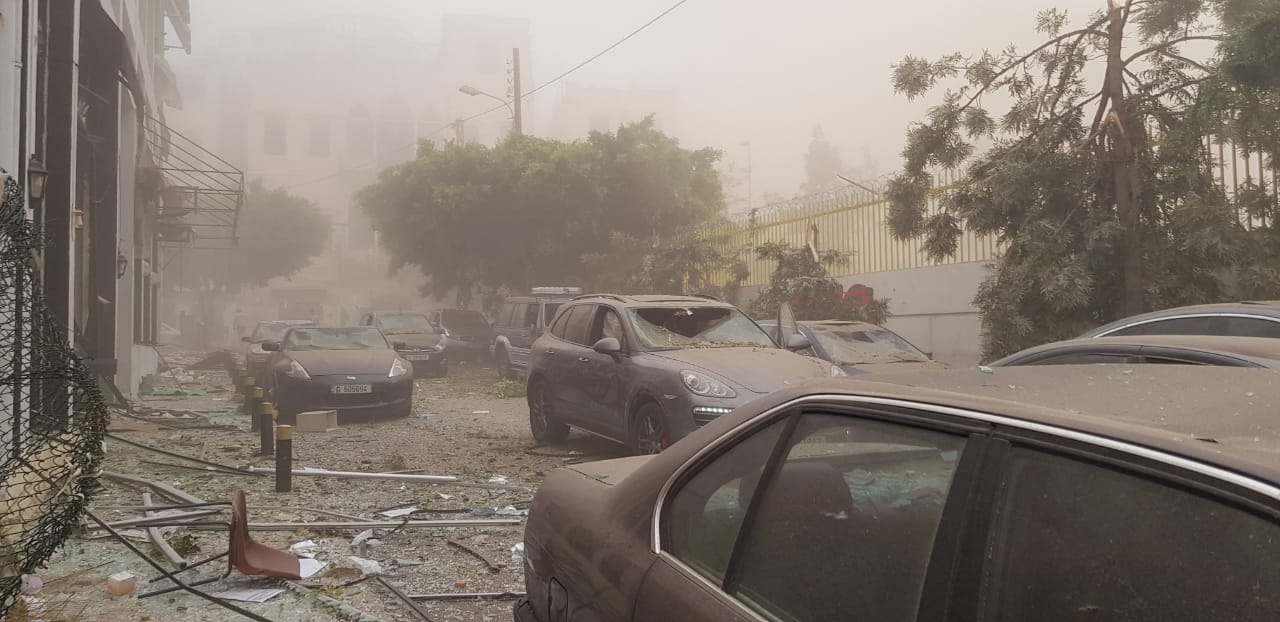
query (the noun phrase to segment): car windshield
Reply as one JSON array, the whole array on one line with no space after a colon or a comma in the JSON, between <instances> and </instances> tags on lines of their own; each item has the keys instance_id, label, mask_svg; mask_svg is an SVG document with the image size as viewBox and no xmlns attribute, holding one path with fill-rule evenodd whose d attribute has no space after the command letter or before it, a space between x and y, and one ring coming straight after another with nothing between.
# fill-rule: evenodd
<instances>
[{"instance_id":1,"label":"car windshield","mask_svg":"<svg viewBox=\"0 0 1280 622\"><path fill-rule=\"evenodd\" d=\"M388 349L389 345L381 332L377 328L359 327L350 328L295 328L289 332L285 340L283 349L289 351L340 350Z\"/></svg>"},{"instance_id":2,"label":"car windshield","mask_svg":"<svg viewBox=\"0 0 1280 622\"><path fill-rule=\"evenodd\" d=\"M746 346L770 348L776 347L771 338L743 313L734 307L663 307L630 309L630 313L639 339L645 347L655 349L703 348Z\"/></svg>"},{"instance_id":3,"label":"car windshield","mask_svg":"<svg viewBox=\"0 0 1280 622\"><path fill-rule=\"evenodd\" d=\"M407 314L386 314L378 316L380 324L385 334L434 334L435 330L431 326L426 316L422 314Z\"/></svg>"},{"instance_id":4,"label":"car windshield","mask_svg":"<svg viewBox=\"0 0 1280 622\"><path fill-rule=\"evenodd\" d=\"M489 331L489 327L483 315L476 311L454 310L444 310L441 315L443 324L450 332L471 335L483 334Z\"/></svg>"},{"instance_id":5,"label":"car windshield","mask_svg":"<svg viewBox=\"0 0 1280 622\"><path fill-rule=\"evenodd\" d=\"M282 339L289 329L298 326L293 324L275 323L265 323L258 325L251 338L252 342L259 343L267 341L278 341Z\"/></svg>"},{"instance_id":6,"label":"car windshield","mask_svg":"<svg viewBox=\"0 0 1280 622\"><path fill-rule=\"evenodd\" d=\"M807 326L833 363L844 365L905 362L924 362L930 360L927 356L909 343L891 331L874 325L854 324L815 324Z\"/></svg>"}]
</instances>

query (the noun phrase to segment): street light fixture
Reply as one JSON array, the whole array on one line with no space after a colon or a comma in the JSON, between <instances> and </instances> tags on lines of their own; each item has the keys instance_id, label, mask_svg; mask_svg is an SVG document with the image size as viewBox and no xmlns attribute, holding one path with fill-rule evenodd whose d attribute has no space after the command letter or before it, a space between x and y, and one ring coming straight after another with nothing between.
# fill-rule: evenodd
<instances>
[{"instance_id":1,"label":"street light fixture","mask_svg":"<svg viewBox=\"0 0 1280 622\"><path fill-rule=\"evenodd\" d=\"M42 161L34 157L30 157L28 164L28 181L30 197L34 200L40 200L43 198L49 173Z\"/></svg>"},{"instance_id":2,"label":"street light fixture","mask_svg":"<svg viewBox=\"0 0 1280 622\"><path fill-rule=\"evenodd\" d=\"M480 90L469 85L464 84L459 87L459 92L471 96L482 96L490 98L500 102L512 112L513 127L516 134L522 133L521 126L521 121L518 117L512 102L505 99Z\"/></svg>"}]
</instances>

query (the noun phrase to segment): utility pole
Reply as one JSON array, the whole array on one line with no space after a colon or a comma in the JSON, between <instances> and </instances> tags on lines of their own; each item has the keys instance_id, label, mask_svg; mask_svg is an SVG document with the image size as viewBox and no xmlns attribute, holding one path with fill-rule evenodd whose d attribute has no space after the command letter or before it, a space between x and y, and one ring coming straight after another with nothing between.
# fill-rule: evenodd
<instances>
[{"instance_id":1,"label":"utility pole","mask_svg":"<svg viewBox=\"0 0 1280 622\"><path fill-rule=\"evenodd\" d=\"M743 142L743 146L747 148L747 164L746 169L747 177L748 195L747 200L749 213L753 208L752 168L752 159L751 140Z\"/></svg>"},{"instance_id":2,"label":"utility pole","mask_svg":"<svg viewBox=\"0 0 1280 622\"><path fill-rule=\"evenodd\" d=\"M455 134L455 140L457 144L461 145L465 143L464 120L459 119L452 123Z\"/></svg>"},{"instance_id":3,"label":"utility pole","mask_svg":"<svg viewBox=\"0 0 1280 622\"><path fill-rule=\"evenodd\" d=\"M520 53L519 48L513 48L512 58L513 92L513 131L515 135L523 135L522 122L522 99L521 76Z\"/></svg>"}]
</instances>

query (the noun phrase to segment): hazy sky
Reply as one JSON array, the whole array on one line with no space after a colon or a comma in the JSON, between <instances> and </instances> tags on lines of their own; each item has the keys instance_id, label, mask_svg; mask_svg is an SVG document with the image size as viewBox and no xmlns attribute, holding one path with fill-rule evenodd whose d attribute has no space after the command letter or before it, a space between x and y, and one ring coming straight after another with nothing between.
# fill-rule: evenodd
<instances>
[{"instance_id":1,"label":"hazy sky","mask_svg":"<svg viewBox=\"0 0 1280 622\"><path fill-rule=\"evenodd\" d=\"M788 0L691 0L652 27L569 78L580 85L674 89L680 94L680 138L688 147L713 146L726 150L726 158L745 164L744 140L752 142L754 192L793 195L804 178L803 159L814 125L821 125L849 164L861 161L865 146L885 173L898 168L903 132L934 101L910 103L892 92L889 67L907 54L934 56L953 51L975 52L1037 42L1032 17L1044 7L1066 8L1077 21L1105 6L1105 0ZM532 24L532 87L596 53L676 2L669 0L193 0L192 32L197 55L233 34L255 26L295 21L310 16L357 13L395 17L413 34L432 41L444 12L526 16ZM531 108L543 119L552 111L560 91L554 86L535 96ZM530 128L536 133L540 118L534 118Z\"/></svg>"}]
</instances>

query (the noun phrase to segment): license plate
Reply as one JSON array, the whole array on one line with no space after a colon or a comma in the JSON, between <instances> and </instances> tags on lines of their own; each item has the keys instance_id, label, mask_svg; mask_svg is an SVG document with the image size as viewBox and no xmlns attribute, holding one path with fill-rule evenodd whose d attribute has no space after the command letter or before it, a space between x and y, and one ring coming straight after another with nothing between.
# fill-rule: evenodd
<instances>
[{"instance_id":1,"label":"license plate","mask_svg":"<svg viewBox=\"0 0 1280 622\"><path fill-rule=\"evenodd\" d=\"M334 385L332 388L332 392L336 394L363 394L372 393L372 384L344 384L342 385Z\"/></svg>"},{"instance_id":2,"label":"license plate","mask_svg":"<svg viewBox=\"0 0 1280 622\"><path fill-rule=\"evenodd\" d=\"M429 354L414 354L406 356L407 360L414 361L429 361L431 357Z\"/></svg>"}]
</instances>

